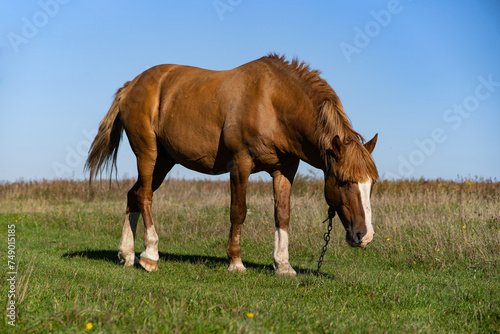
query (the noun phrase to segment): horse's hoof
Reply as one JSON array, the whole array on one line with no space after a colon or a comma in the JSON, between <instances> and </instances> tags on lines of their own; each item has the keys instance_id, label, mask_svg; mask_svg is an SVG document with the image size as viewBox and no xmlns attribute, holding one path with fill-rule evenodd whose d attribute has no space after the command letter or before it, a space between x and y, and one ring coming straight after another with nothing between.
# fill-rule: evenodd
<instances>
[{"instance_id":1,"label":"horse's hoof","mask_svg":"<svg viewBox=\"0 0 500 334\"><path fill-rule=\"evenodd\" d=\"M118 254L118 259L119 257L120 264L124 264L124 267L129 268L134 267L135 264L139 263L139 262L138 258L134 255L124 256L120 251Z\"/></svg>"},{"instance_id":2,"label":"horse's hoof","mask_svg":"<svg viewBox=\"0 0 500 334\"><path fill-rule=\"evenodd\" d=\"M275 271L276 276L284 276L295 277L297 274L295 270L289 265L287 266L283 266Z\"/></svg>"},{"instance_id":3,"label":"horse's hoof","mask_svg":"<svg viewBox=\"0 0 500 334\"><path fill-rule=\"evenodd\" d=\"M155 261L144 258L141 258L139 262L142 268L149 272L157 271L158 269L158 261Z\"/></svg>"},{"instance_id":4,"label":"horse's hoof","mask_svg":"<svg viewBox=\"0 0 500 334\"><path fill-rule=\"evenodd\" d=\"M246 268L245 267L242 263L237 263L239 264L230 264L229 268L228 269L229 272L246 272Z\"/></svg>"}]
</instances>

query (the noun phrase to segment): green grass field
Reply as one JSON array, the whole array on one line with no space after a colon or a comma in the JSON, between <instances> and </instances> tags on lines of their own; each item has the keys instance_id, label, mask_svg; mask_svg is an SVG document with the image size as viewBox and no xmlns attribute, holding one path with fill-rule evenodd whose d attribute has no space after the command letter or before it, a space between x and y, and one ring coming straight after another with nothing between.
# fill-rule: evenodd
<instances>
[{"instance_id":1,"label":"green grass field","mask_svg":"<svg viewBox=\"0 0 500 334\"><path fill-rule=\"evenodd\" d=\"M321 222L326 218L327 206L324 201L322 183L299 176L293 188L290 236L290 263L299 272L297 277L275 277L272 267L273 215L272 186L264 181L250 184L247 197L248 213L242 236L242 257L248 272L235 274L227 272L226 245L229 228L229 185L223 182L168 180L154 195L153 214L160 239L159 272L148 273L138 268L125 269L117 262L117 249L121 234L125 195L132 181L94 183L90 193L87 183L67 181L0 183L1 258L0 295L7 308L10 284L4 284L8 278L8 225L15 225L16 301L15 329L3 316L0 332L129 333L261 333L428 332L500 332L500 183L480 180L456 182L434 181L377 182L372 197L375 240L364 250L349 248L344 240L345 233L337 217L320 278L314 275L326 228ZM136 252L142 252L142 225L136 241Z\"/></svg>"}]
</instances>

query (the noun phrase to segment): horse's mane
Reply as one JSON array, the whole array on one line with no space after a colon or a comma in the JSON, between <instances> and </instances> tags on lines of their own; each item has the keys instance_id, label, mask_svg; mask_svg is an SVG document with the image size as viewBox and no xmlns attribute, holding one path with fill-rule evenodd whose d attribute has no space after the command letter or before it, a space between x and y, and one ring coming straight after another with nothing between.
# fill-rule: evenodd
<instances>
[{"instance_id":1,"label":"horse's mane","mask_svg":"<svg viewBox=\"0 0 500 334\"><path fill-rule=\"evenodd\" d=\"M302 89L310 98L317 113L317 124L316 133L317 143L328 167L335 167L338 178L345 181L363 182L368 177L373 181L378 180L378 173L376 167L370 154L363 146L365 139L357 132L353 129L349 118L345 112L338 96L328 83L320 77L321 72L318 70L311 70L309 65L295 58L290 62L286 60L284 55L281 56L275 53L271 53L263 58L268 60L278 68L297 78L297 82L302 85ZM336 163L332 156L327 155L327 151L332 148L334 137L337 135L346 146L345 157L342 161Z\"/></svg>"}]
</instances>

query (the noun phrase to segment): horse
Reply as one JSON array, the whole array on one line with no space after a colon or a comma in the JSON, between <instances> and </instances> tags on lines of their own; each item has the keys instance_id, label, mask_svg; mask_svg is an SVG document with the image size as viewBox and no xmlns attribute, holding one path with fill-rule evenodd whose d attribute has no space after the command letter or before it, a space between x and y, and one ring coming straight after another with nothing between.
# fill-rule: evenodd
<instances>
[{"instance_id":1,"label":"horse","mask_svg":"<svg viewBox=\"0 0 500 334\"><path fill-rule=\"evenodd\" d=\"M290 62L282 55L273 53L230 70L216 71L181 65L167 64L152 67L126 83L117 92L108 112L102 120L97 134L90 148L85 167L90 173L89 181L104 169L116 170L116 160L123 129L137 160L138 180L127 194L127 202L118 254L125 267L139 266L150 272L158 269L158 239L151 213L153 193L161 184L172 167L177 164L205 174L218 174L229 173L231 197L230 206L230 227L227 250L230 272L246 271L241 258L240 239L242 227L247 212L246 193L249 175L263 170L271 175L273 184L275 229L274 234L273 262L276 275L297 275L289 262L288 239L291 188L300 160L324 172L324 196L330 211L338 214L346 232L346 241L351 246L364 248L373 238L370 198L373 185L378 178L378 172L371 154L377 142L378 133L368 142L354 130L338 96L317 70L311 70L309 65L295 58ZM137 259L134 248L134 239L140 214L144 219L144 250Z\"/></svg>"}]
</instances>

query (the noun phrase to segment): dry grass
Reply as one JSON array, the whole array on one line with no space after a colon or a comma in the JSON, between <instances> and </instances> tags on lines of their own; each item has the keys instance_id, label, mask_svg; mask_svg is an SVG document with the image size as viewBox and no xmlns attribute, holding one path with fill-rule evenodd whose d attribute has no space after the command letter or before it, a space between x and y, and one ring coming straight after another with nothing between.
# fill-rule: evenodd
<instances>
[{"instance_id":1,"label":"dry grass","mask_svg":"<svg viewBox=\"0 0 500 334\"><path fill-rule=\"evenodd\" d=\"M419 180L415 181L381 181L375 185L372 196L372 206L376 238L371 246L384 255L392 254L398 256L407 253L414 254L411 262L443 261L447 258L474 259L490 259L500 251L500 183L481 180L465 180L460 182ZM197 239L201 236L223 248L229 225L229 210L230 196L228 183L223 181L201 181L167 180L154 195L153 214L163 243L168 243L170 238ZM71 211L104 215L118 224L125 209L126 192L134 184L133 180L94 182L91 187L85 182L63 180L22 182L0 184L0 212L38 213L51 213L62 215ZM311 256L309 249L311 244L321 246L321 235L326 228L319 223L325 218L327 208L323 196L323 182L298 175L292 193L291 232L291 247L303 257ZM257 241L268 242L272 239L274 222L272 186L269 182L251 182L247 193L248 215L245 223L243 239L249 243ZM337 220L334 231L336 237L334 241L343 248L343 229Z\"/></svg>"},{"instance_id":2,"label":"dry grass","mask_svg":"<svg viewBox=\"0 0 500 334\"><path fill-rule=\"evenodd\" d=\"M0 184L0 217L5 224L16 223L18 259L21 264L18 278L19 312L19 327L26 332L83 331L86 323L93 322L96 330L112 332L272 332L330 332L388 331L399 332L484 332L498 330L500 322L500 288L498 283L500 258L500 183L480 180L446 181L383 181L376 184L372 196L375 238L365 251L350 248L345 244L343 228L336 217L331 241L321 270L328 276L317 278L308 271L315 268L326 228L321 223L326 216L327 206L323 197L323 182L299 176L293 187L290 235L290 262L301 273L296 279L276 279L271 270L274 220L272 187L269 182L251 182L247 193L248 213L242 236L242 256L249 269L245 275L228 275L225 251L229 229L229 186L227 182L167 180L154 195L153 215L160 238L160 271L150 274L137 270L124 271L116 262L116 249L120 237L126 194L134 181L93 182L91 190L86 182L70 181L37 181ZM141 234L139 230L136 251L142 251ZM256 317L249 322L245 312L252 312Z\"/></svg>"}]
</instances>

